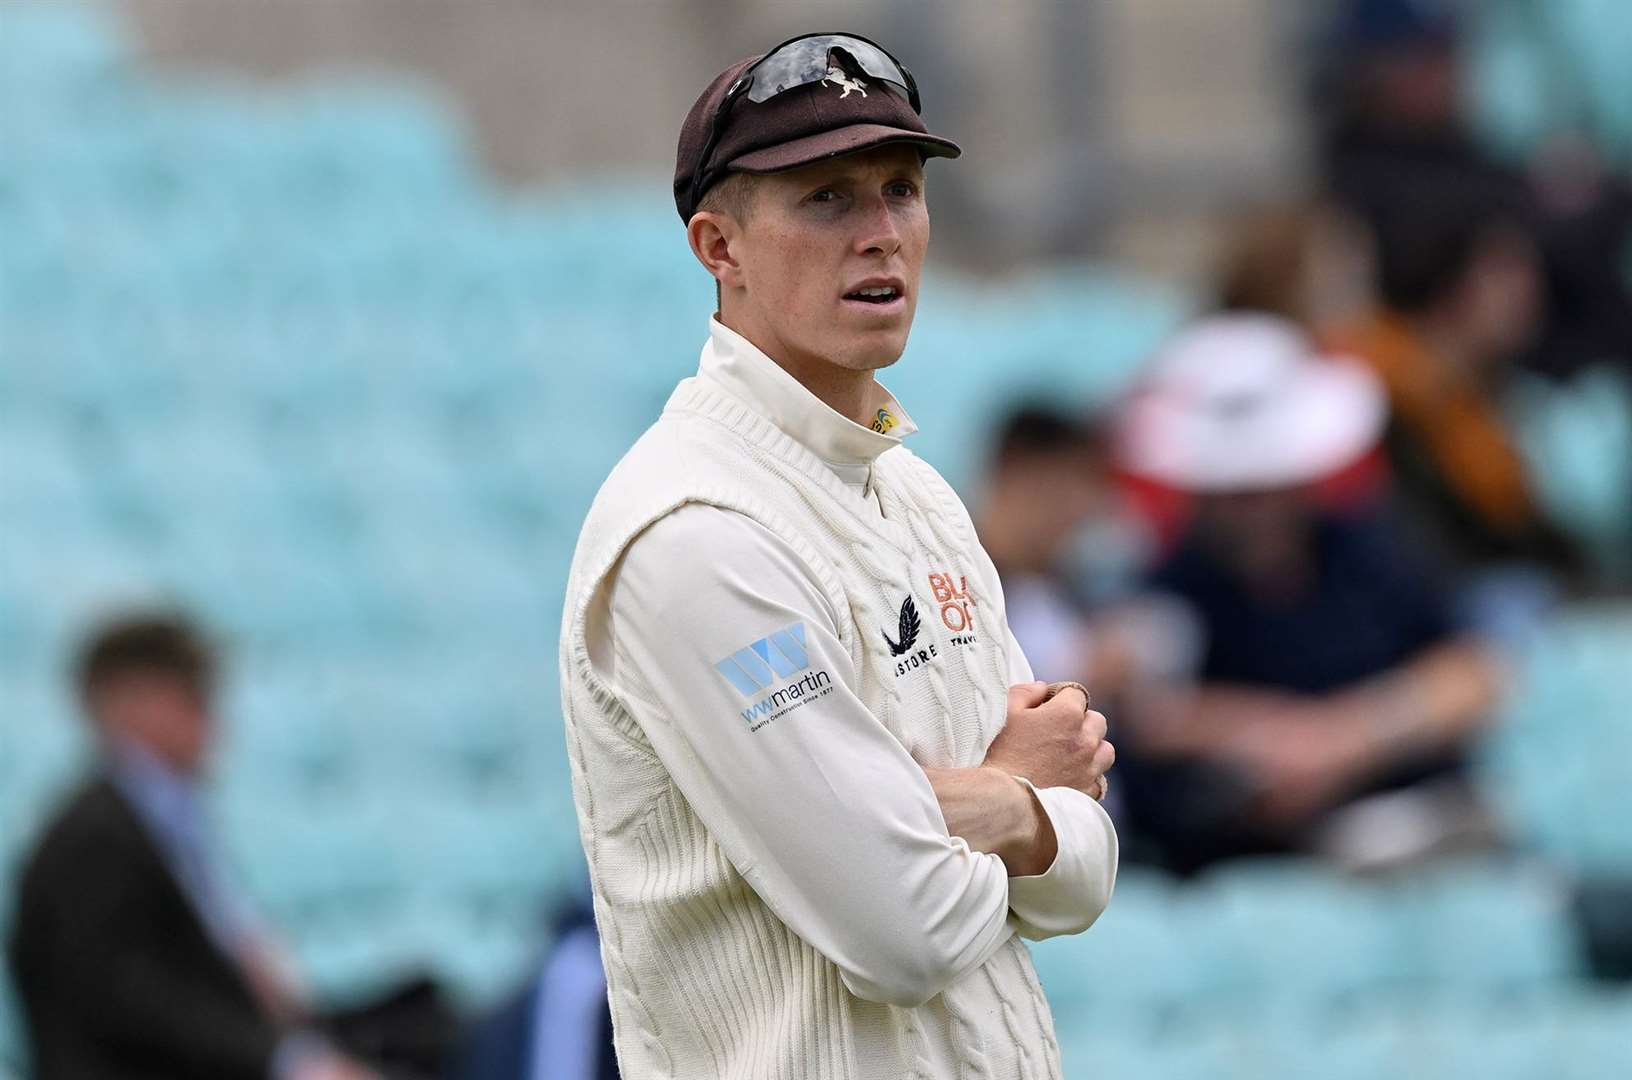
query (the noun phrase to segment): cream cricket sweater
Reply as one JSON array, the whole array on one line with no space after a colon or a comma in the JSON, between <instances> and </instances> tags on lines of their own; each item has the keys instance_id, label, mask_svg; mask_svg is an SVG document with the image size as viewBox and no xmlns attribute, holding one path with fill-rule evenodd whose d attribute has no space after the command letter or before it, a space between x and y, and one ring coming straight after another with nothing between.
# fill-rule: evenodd
<instances>
[{"instance_id":1,"label":"cream cricket sweater","mask_svg":"<svg viewBox=\"0 0 1632 1080\"><path fill-rule=\"evenodd\" d=\"M1099 803L1069 788L1037 792L1061 842L1054 865L1037 877L1008 878L1000 860L949 836L922 766L975 766L1004 721L1006 687L1031 676L1006 626L1000 583L957 497L935 472L899 444L912 422L880 386L873 431L833 412L740 336L714 321L698 375L679 384L660 418L610 475L585 522L571 573L562 636L563 703L581 835L588 857L621 1069L632 1080L901 1080L908 1077L1054 1078L1060 1070L1050 1014L1022 940L1085 930L1108 903L1117 867L1115 831Z\"/></svg>"}]
</instances>

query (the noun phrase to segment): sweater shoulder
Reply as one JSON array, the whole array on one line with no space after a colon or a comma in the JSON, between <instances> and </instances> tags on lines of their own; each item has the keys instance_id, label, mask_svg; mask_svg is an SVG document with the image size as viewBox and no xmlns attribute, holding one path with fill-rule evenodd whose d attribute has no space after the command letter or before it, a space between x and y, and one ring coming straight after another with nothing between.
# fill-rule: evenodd
<instances>
[{"instance_id":1,"label":"sweater shoulder","mask_svg":"<svg viewBox=\"0 0 1632 1080\"><path fill-rule=\"evenodd\" d=\"M699 418L684 413L666 412L638 438L610 472L595 496L585 522L584 536L598 535L627 517L648 514L655 503L675 502L702 489L717 488L730 481L733 475L729 467L730 448L719 445L722 436L729 438L729 433L707 429Z\"/></svg>"},{"instance_id":2,"label":"sweater shoulder","mask_svg":"<svg viewBox=\"0 0 1632 1080\"><path fill-rule=\"evenodd\" d=\"M896 479L914 493L916 497L940 513L961 530L973 535L972 519L963 501L949 482L929 463L904 446L891 449L879 457L875 467L887 476Z\"/></svg>"}]
</instances>

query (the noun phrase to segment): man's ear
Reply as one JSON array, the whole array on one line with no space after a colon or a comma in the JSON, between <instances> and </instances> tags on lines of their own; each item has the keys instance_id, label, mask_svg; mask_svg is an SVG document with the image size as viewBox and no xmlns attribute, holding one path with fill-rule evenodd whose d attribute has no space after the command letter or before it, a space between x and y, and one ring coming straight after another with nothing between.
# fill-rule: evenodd
<instances>
[{"instance_id":1,"label":"man's ear","mask_svg":"<svg viewBox=\"0 0 1632 1080\"><path fill-rule=\"evenodd\" d=\"M742 286L742 269L735 246L743 233L740 224L729 215L713 211L697 211L687 225L688 241L695 257L723 288L738 288Z\"/></svg>"}]
</instances>

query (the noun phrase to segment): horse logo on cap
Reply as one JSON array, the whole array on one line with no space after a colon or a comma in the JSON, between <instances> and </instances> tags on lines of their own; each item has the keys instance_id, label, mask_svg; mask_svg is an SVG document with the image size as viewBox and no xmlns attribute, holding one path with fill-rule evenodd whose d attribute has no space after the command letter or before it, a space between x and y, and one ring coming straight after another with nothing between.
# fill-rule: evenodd
<instances>
[{"instance_id":1,"label":"horse logo on cap","mask_svg":"<svg viewBox=\"0 0 1632 1080\"><path fill-rule=\"evenodd\" d=\"M859 92L861 96L866 97L865 83L858 79L852 79L837 67L830 67L825 77L821 80L822 84L832 84L842 88L841 100L849 96L852 90Z\"/></svg>"}]
</instances>

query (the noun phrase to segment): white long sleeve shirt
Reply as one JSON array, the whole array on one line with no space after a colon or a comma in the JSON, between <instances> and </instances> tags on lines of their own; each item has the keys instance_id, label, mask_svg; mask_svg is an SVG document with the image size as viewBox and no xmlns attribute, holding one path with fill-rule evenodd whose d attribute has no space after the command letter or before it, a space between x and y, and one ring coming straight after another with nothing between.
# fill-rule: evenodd
<instances>
[{"instance_id":1,"label":"white long sleeve shirt","mask_svg":"<svg viewBox=\"0 0 1632 1080\"><path fill-rule=\"evenodd\" d=\"M1010 878L1000 860L950 836L923 767L976 764L1002 720L988 716L959 761L901 736L866 699L869 674L857 666L857 636L892 657L895 687L911 686L916 666L931 667L990 636L1002 685L984 687L987 703L1032 673L1005 622L996 572L976 542L970 574L929 572L924 587L888 600L891 618L866 620L832 589L794 538L767 524L768 517L697 498L659 515L627 543L600 583L600 602L584 621L585 646L597 676L634 724L720 853L775 918L834 967L846 992L863 1001L924 1013L915 1054L927 1076L954 1076L968 1067L967 1054L937 997L1017 946L1010 939L1078 932L1093 923L1108 901L1116 864L1116 834L1100 804L1071 788L1036 791L1059 839L1057 858L1044 874ZM715 321L697 381L715 400L741 404L804 447L838 482L830 491L865 528L897 529L877 473L880 457L916 428L899 403L878 386L874 431L835 413L751 344ZM1037 1031L1010 1016L1008 1036L1032 1040L1038 1075L1054 1075L1058 1057L1044 1007ZM1001 992L1039 994L1025 962L1031 985Z\"/></svg>"}]
</instances>

